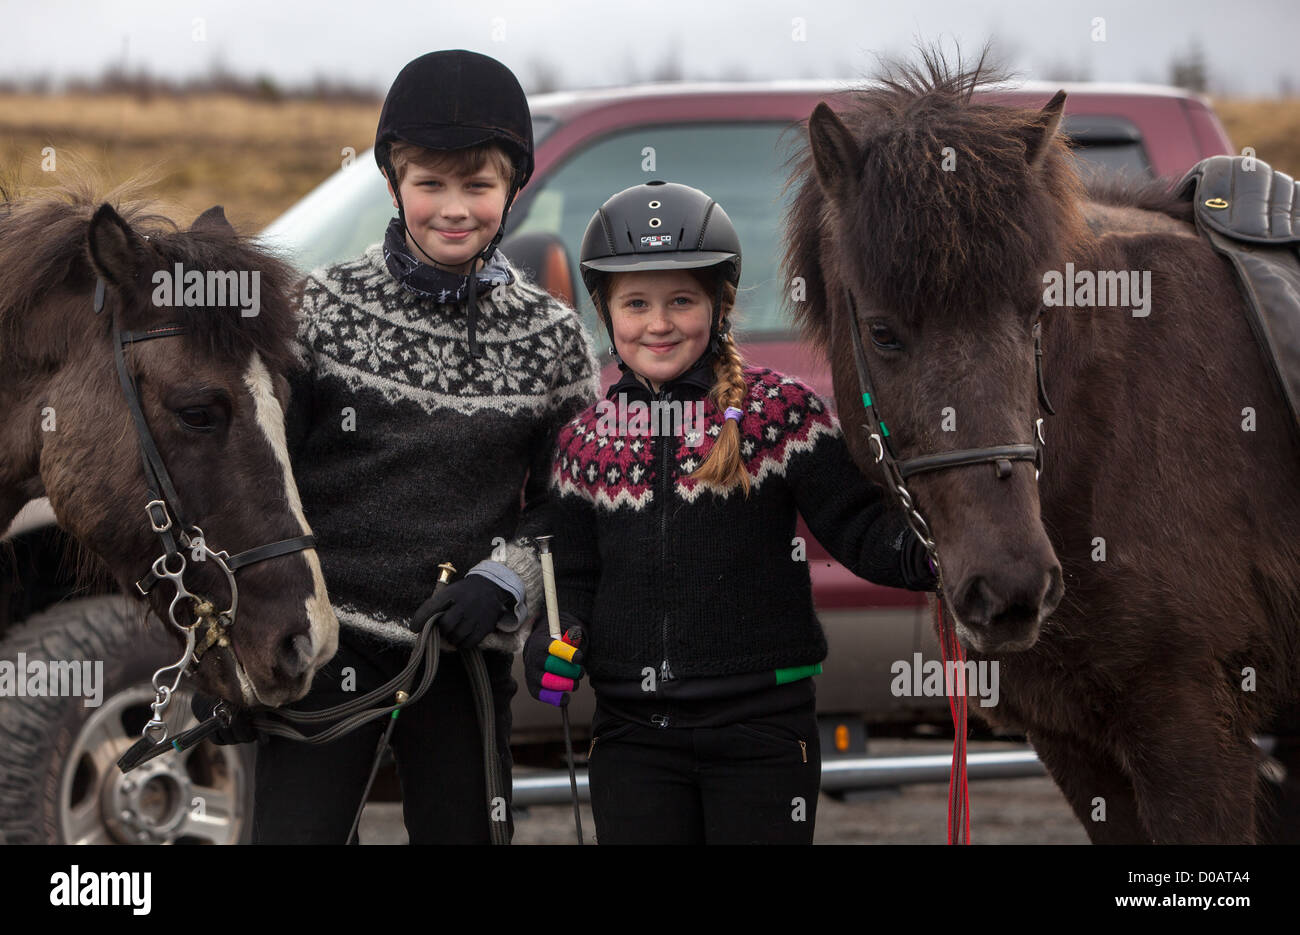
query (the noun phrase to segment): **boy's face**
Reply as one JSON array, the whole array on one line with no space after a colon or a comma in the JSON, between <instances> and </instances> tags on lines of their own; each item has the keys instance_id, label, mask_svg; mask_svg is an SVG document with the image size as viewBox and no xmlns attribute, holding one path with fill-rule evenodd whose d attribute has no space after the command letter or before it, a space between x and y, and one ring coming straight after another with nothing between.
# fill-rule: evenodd
<instances>
[{"instance_id":1,"label":"boy's face","mask_svg":"<svg viewBox=\"0 0 1300 935\"><path fill-rule=\"evenodd\" d=\"M465 175L442 169L429 168L413 163L408 165L400 185L400 192L408 230L408 246L415 257L425 263L427 259L411 242L413 237L426 253L442 265L469 274L469 262L488 245L499 229L508 191L506 182L490 159L479 171Z\"/></svg>"},{"instance_id":2,"label":"boy's face","mask_svg":"<svg viewBox=\"0 0 1300 935\"><path fill-rule=\"evenodd\" d=\"M635 372L648 380L656 392L661 384L681 375L704 351L708 344L712 320L712 301L695 277L685 270L655 270L612 275L609 285L609 300L615 348L620 358Z\"/></svg>"}]
</instances>

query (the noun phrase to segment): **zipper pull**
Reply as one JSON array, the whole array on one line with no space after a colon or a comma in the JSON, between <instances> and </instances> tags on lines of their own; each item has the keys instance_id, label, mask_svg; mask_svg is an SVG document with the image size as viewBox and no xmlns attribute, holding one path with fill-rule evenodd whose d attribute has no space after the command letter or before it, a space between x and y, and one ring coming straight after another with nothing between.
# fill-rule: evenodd
<instances>
[{"instance_id":1,"label":"zipper pull","mask_svg":"<svg viewBox=\"0 0 1300 935\"><path fill-rule=\"evenodd\" d=\"M666 658L661 662L660 673L660 678L661 682L671 681L673 677L669 664Z\"/></svg>"},{"instance_id":2,"label":"zipper pull","mask_svg":"<svg viewBox=\"0 0 1300 935\"><path fill-rule=\"evenodd\" d=\"M807 750L807 746L805 741L799 740L798 742L801 749L802 759L804 763L808 763Z\"/></svg>"},{"instance_id":3,"label":"zipper pull","mask_svg":"<svg viewBox=\"0 0 1300 935\"><path fill-rule=\"evenodd\" d=\"M662 729L669 727L669 717L665 715L657 714L651 716L651 721L654 726Z\"/></svg>"}]
</instances>

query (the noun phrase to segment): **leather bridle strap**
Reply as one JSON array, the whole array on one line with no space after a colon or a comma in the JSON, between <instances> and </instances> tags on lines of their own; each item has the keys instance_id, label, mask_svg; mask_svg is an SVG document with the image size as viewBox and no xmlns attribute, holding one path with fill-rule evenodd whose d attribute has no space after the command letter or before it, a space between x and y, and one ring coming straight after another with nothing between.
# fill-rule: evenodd
<instances>
[{"instance_id":1,"label":"leather bridle strap","mask_svg":"<svg viewBox=\"0 0 1300 935\"><path fill-rule=\"evenodd\" d=\"M134 384L126 368L124 352L127 345L157 338L179 336L186 333L186 326L176 323L157 326L143 331L122 331L115 312L112 319L115 364L120 384L135 426L143 461L146 485L151 500L146 508L152 528L159 535L168 558L179 551L173 529L177 530L182 544L187 543L190 526L185 520L181 501L150 431ZM245 566L290 553L316 547L315 536L308 534L262 545L228 557L220 553L232 573ZM135 583L140 594L147 594L162 578L152 569ZM97 282L94 300L94 313L100 314L105 306L106 284L101 277Z\"/></svg>"},{"instance_id":2,"label":"leather bridle strap","mask_svg":"<svg viewBox=\"0 0 1300 935\"><path fill-rule=\"evenodd\" d=\"M309 534L282 540L253 548L224 559L227 566L232 573L243 567L272 558L298 551L315 548L316 540L314 535ZM140 593L145 594L162 578L151 570L135 584Z\"/></svg>"},{"instance_id":3,"label":"leather bridle strap","mask_svg":"<svg viewBox=\"0 0 1300 935\"><path fill-rule=\"evenodd\" d=\"M178 552L173 532L173 518L168 511L169 506L182 533L187 528L182 511L181 502L153 439L139 401L138 394L126 367L124 349L127 343L183 333L183 326L173 325L147 332L121 332L117 315L115 311L112 315L113 348L117 375L135 427L143 462L146 485L150 498L146 510L152 528L162 541L166 555L170 557ZM103 310L105 295L105 282L101 277L97 282L94 305L96 315Z\"/></svg>"},{"instance_id":4,"label":"leather bridle strap","mask_svg":"<svg viewBox=\"0 0 1300 935\"><path fill-rule=\"evenodd\" d=\"M870 423L865 428L869 435L880 439L877 460L884 462L888 473L896 470L900 480L922 473L954 467L991 463L995 465L998 479L1009 477L1011 461L1032 461L1041 469L1042 455L1040 446L1035 444L1016 444L941 452L900 461L894 448L888 429L877 413L877 403L854 301L850 289L845 290L850 317L850 332L864 409ZM1052 409L1047 401L1041 366L1040 324L1034 326L1037 385L1041 401L1050 413Z\"/></svg>"},{"instance_id":5,"label":"leather bridle strap","mask_svg":"<svg viewBox=\"0 0 1300 935\"><path fill-rule=\"evenodd\" d=\"M1010 472L1010 461L1038 461L1039 454L1034 445L1016 444L976 449L958 450L912 458L899 464L900 475L905 479L916 474L953 467L993 462L998 469L998 477L1003 478Z\"/></svg>"}]
</instances>

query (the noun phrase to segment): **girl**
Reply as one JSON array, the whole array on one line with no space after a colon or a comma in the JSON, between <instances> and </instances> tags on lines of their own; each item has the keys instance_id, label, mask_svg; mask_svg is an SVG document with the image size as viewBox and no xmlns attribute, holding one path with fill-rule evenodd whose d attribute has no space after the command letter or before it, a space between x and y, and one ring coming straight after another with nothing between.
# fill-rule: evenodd
<instances>
[{"instance_id":1,"label":"girl","mask_svg":"<svg viewBox=\"0 0 1300 935\"><path fill-rule=\"evenodd\" d=\"M609 199L593 217L583 241L580 267L624 373L601 401L561 429L551 482L559 603L570 626L580 625L586 636L574 661L590 671L597 702L589 764L593 811L601 843L812 843L820 773L813 681L828 648L814 612L808 566L793 545L797 511L831 554L861 577L886 585L922 590L934 585L923 548L879 487L866 481L851 461L836 421L819 398L799 381L764 368L745 367L728 331L742 263L739 239L726 213L705 192L658 180L628 189ZM557 657L573 654L537 626L525 654L533 695L563 705L575 683Z\"/></svg>"}]
</instances>

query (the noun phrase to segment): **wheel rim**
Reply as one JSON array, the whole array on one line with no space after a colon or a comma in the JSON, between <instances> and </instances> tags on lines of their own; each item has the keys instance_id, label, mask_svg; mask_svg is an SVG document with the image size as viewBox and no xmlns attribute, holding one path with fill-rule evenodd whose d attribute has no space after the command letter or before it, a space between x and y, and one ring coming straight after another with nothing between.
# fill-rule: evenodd
<instances>
[{"instance_id":1,"label":"wheel rim","mask_svg":"<svg viewBox=\"0 0 1300 935\"><path fill-rule=\"evenodd\" d=\"M250 779L235 746L220 746L207 741L187 751L166 753L123 775L115 762L138 737L155 696L150 686L141 684L111 695L83 724L65 760L61 785L59 815L62 838L66 843L102 844L117 843L152 844L170 843L237 844L245 819L240 807ZM190 693L178 691L171 703L170 712L185 711L184 722L168 729L173 735L197 722L189 713Z\"/></svg>"}]
</instances>

